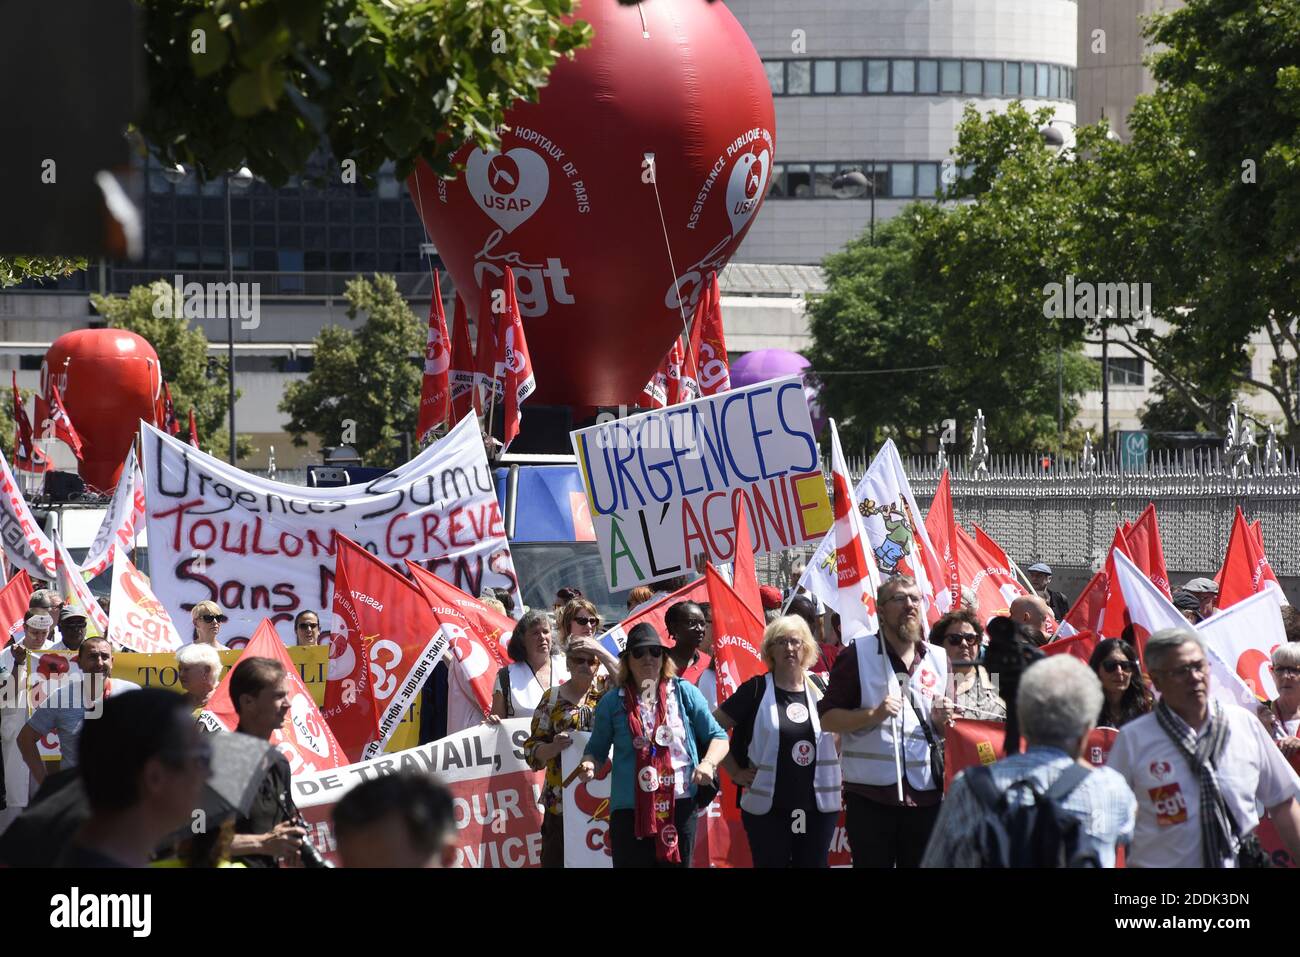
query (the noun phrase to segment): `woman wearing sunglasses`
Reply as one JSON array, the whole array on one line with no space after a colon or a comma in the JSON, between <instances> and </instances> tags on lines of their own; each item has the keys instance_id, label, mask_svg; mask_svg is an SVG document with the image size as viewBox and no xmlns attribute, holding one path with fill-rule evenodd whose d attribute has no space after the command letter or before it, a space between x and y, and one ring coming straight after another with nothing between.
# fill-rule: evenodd
<instances>
[{"instance_id":1,"label":"woman wearing sunglasses","mask_svg":"<svg viewBox=\"0 0 1300 957\"><path fill-rule=\"evenodd\" d=\"M959 716L979 720L1006 720L1006 706L995 690L987 672L978 662L982 651L983 634L977 615L969 610L964 609L941 616L930 632L930 644L943 646L947 654L951 671L955 679L955 699Z\"/></svg>"},{"instance_id":2,"label":"woman wearing sunglasses","mask_svg":"<svg viewBox=\"0 0 1300 957\"><path fill-rule=\"evenodd\" d=\"M1277 699L1265 705L1261 705L1259 713L1283 753L1295 769L1300 770L1300 642L1289 642L1274 648L1271 657L1271 672L1278 691Z\"/></svg>"},{"instance_id":3,"label":"woman wearing sunglasses","mask_svg":"<svg viewBox=\"0 0 1300 957\"><path fill-rule=\"evenodd\" d=\"M696 821L694 797L698 785L711 785L717 766L729 751L726 733L714 718L698 688L675 677L675 668L653 625L642 622L631 629L621 659L613 692L603 697L595 712L592 733L577 774L582 781L590 781L613 747L609 835L614 867L689 867L693 851Z\"/></svg>"},{"instance_id":4,"label":"woman wearing sunglasses","mask_svg":"<svg viewBox=\"0 0 1300 957\"><path fill-rule=\"evenodd\" d=\"M1117 728L1153 710L1153 697L1142 680L1136 652L1130 644L1120 639L1110 638L1099 642L1089 659L1089 666L1100 679L1104 694L1104 703L1096 726Z\"/></svg>"},{"instance_id":5,"label":"woman wearing sunglasses","mask_svg":"<svg viewBox=\"0 0 1300 957\"><path fill-rule=\"evenodd\" d=\"M563 804L563 784L560 755L574 742L572 731L591 731L596 706L608 687L610 679L598 673L603 662L612 676L618 666L617 660L590 636L571 636L566 651L566 663L570 677L566 682L544 692L533 714L530 735L523 745L525 759L533 770L545 770L545 782L539 799L543 810L541 863L543 868L560 868L564 867Z\"/></svg>"},{"instance_id":6,"label":"woman wearing sunglasses","mask_svg":"<svg viewBox=\"0 0 1300 957\"><path fill-rule=\"evenodd\" d=\"M601 624L600 616L592 603L584 598L579 597L569 601L559 609L557 621L562 647L567 647L568 642L575 637L595 637Z\"/></svg>"},{"instance_id":7,"label":"woman wearing sunglasses","mask_svg":"<svg viewBox=\"0 0 1300 957\"><path fill-rule=\"evenodd\" d=\"M226 645L219 639L221 625L228 620L218 605L209 599L197 603L192 609L193 635L193 643L210 645L220 649L225 649Z\"/></svg>"}]
</instances>

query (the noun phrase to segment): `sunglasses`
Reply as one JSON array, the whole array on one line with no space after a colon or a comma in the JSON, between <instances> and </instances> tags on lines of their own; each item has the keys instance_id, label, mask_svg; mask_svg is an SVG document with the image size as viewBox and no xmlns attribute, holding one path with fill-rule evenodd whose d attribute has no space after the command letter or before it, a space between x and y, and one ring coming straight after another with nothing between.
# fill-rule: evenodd
<instances>
[{"instance_id":1,"label":"sunglasses","mask_svg":"<svg viewBox=\"0 0 1300 957\"><path fill-rule=\"evenodd\" d=\"M575 616L572 620L581 625L594 627L600 624L601 619L597 617L589 617Z\"/></svg>"},{"instance_id":2,"label":"sunglasses","mask_svg":"<svg viewBox=\"0 0 1300 957\"><path fill-rule=\"evenodd\" d=\"M945 636L944 640L946 644L955 647L959 645L968 643L973 644L980 644L980 635L973 633L961 633Z\"/></svg>"},{"instance_id":3,"label":"sunglasses","mask_svg":"<svg viewBox=\"0 0 1300 957\"><path fill-rule=\"evenodd\" d=\"M223 623L228 621L228 617L224 615L219 615L204 614L197 616L196 620L200 620L209 623Z\"/></svg>"},{"instance_id":4,"label":"sunglasses","mask_svg":"<svg viewBox=\"0 0 1300 957\"><path fill-rule=\"evenodd\" d=\"M304 622L298 624L296 628L303 630L319 630L320 626L316 623L310 623Z\"/></svg>"},{"instance_id":5,"label":"sunglasses","mask_svg":"<svg viewBox=\"0 0 1300 957\"><path fill-rule=\"evenodd\" d=\"M663 646L640 646L632 650L632 658L641 659L648 655L653 658L658 659L662 657L663 651Z\"/></svg>"},{"instance_id":6,"label":"sunglasses","mask_svg":"<svg viewBox=\"0 0 1300 957\"><path fill-rule=\"evenodd\" d=\"M1134 664L1128 661L1112 660L1107 660L1102 663L1103 669L1109 673L1114 673L1121 670L1127 673L1132 673L1135 669Z\"/></svg>"},{"instance_id":7,"label":"sunglasses","mask_svg":"<svg viewBox=\"0 0 1300 957\"><path fill-rule=\"evenodd\" d=\"M570 665L576 665L586 667L595 667L598 662L597 658L585 656L569 656L568 661Z\"/></svg>"}]
</instances>

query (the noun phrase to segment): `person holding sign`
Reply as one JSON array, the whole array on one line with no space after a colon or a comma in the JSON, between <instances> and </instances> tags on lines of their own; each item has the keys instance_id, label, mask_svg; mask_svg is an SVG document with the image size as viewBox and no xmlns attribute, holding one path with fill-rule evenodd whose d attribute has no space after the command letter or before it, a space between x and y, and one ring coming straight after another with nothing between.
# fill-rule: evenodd
<instances>
[{"instance_id":1,"label":"person holding sign","mask_svg":"<svg viewBox=\"0 0 1300 957\"><path fill-rule=\"evenodd\" d=\"M1104 701L1096 723L1098 727L1119 728L1130 721L1151 711L1154 700L1141 678L1137 654L1129 643L1120 639L1108 638L1098 642L1087 664L1099 678L1104 694Z\"/></svg>"},{"instance_id":2,"label":"person holding sign","mask_svg":"<svg viewBox=\"0 0 1300 957\"><path fill-rule=\"evenodd\" d=\"M545 783L540 796L543 810L541 863L543 868L562 868L564 864L563 803L563 777L560 764L560 754L573 744L572 731L591 731L596 706L609 686L610 679L597 673L604 662L611 676L618 668L618 660L590 636L571 636L566 653L566 662L570 677L568 681L543 693L533 714L530 735L523 745L524 758L534 770L545 770Z\"/></svg>"},{"instance_id":3,"label":"person holding sign","mask_svg":"<svg viewBox=\"0 0 1300 957\"><path fill-rule=\"evenodd\" d=\"M817 659L818 647L802 618L792 615L776 619L765 629L760 653L770 672L747 680L714 714L723 729L732 730L732 747L721 765L743 790L738 801L755 868L825 867L841 804L841 770L832 734L821 729L816 707L819 696L808 669Z\"/></svg>"},{"instance_id":4,"label":"person holding sign","mask_svg":"<svg viewBox=\"0 0 1300 957\"><path fill-rule=\"evenodd\" d=\"M609 835L614 867L688 867L692 858L696 821L694 797L698 786L711 784L717 766L727 754L729 740L696 687L675 677L675 669L653 625L643 621L631 629L618 672L615 692L605 695L597 706L591 736L577 774L582 781L590 781L613 749Z\"/></svg>"},{"instance_id":5,"label":"person holding sign","mask_svg":"<svg viewBox=\"0 0 1300 957\"><path fill-rule=\"evenodd\" d=\"M570 677L558 648L553 647L550 613L531 609L524 614L512 633L507 646L507 653L514 663L500 669L497 684L493 694L492 713L488 720L493 723L502 719L531 717L544 692L566 681Z\"/></svg>"},{"instance_id":6,"label":"person holding sign","mask_svg":"<svg viewBox=\"0 0 1300 957\"><path fill-rule=\"evenodd\" d=\"M923 626L923 598L914 578L898 575L880 584L877 601L880 635L861 635L837 656L819 709L823 729L841 734L847 834L855 867L918 867L939 811L944 776L940 744L942 729L955 712L955 704L944 696L948 678L947 655L926 642Z\"/></svg>"}]
</instances>

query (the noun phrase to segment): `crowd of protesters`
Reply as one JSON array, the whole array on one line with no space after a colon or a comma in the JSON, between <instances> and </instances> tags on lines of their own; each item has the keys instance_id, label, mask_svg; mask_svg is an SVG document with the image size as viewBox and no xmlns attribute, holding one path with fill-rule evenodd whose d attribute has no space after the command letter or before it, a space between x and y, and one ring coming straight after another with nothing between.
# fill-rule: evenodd
<instances>
[{"instance_id":1,"label":"crowd of protesters","mask_svg":"<svg viewBox=\"0 0 1300 957\"><path fill-rule=\"evenodd\" d=\"M618 655L599 639L612 626L577 588L561 588L550 609L522 609L505 645L512 663L500 669L487 722L526 718L525 761L543 774L541 866L564 867L562 753L589 734L575 777L587 781L612 760L609 839L614 867L690 867L698 810L713 799L725 774L737 787L740 816L755 867L826 867L841 812L854 867L981 866L1140 866L1233 867L1264 863L1255 831L1265 813L1287 852L1300 860L1300 616L1284 606L1286 643L1273 650L1270 668L1279 694L1255 713L1215 700L1203 640L1191 626L1215 613L1215 582L1193 578L1173 598L1190 627L1160 631L1146 639L1141 657L1132 633L1098 641L1087 663L1065 655L1036 658L1010 685L989 669L987 628L967 601L926 628L926 600L914 579L895 575L877 591L879 633L842 643L840 616L797 588L798 568L788 589L760 588L766 622L760 652L765 670L719 704L710 606L684 599L663 610L663 632L647 621L630 628ZM76 781L81 803L58 818L66 837L57 861L69 866L157 866L161 847L170 866L300 866L310 846L290 794L288 764L268 742L289 711L285 671L276 660L245 657L229 680L239 734L267 752L252 807L197 839L183 830L226 736L204 734L193 718L209 704L223 672L222 608L208 600L192 608L192 640L175 655L180 694L147 690L111 676L114 646L49 589L38 589L22 619L22 631L0 654L0 682L13 689L45 652L61 652L75 681L32 709L7 707L0 714L7 806L0 821L1 862L20 860L6 848L33 828L21 817ZM427 775L400 773L356 787L336 806L334 825L340 860L351 866L446 866L454 859L455 831L449 791ZM1005 759L965 769L945 786L945 737L958 718L1000 724L1015 714L1025 750L1009 740ZM1033 592L1009 603L1006 626L1031 649L1048 643L1068 604L1043 563L1028 566ZM1022 838L1042 800L1050 801L1068 824L1049 860ZM292 622L298 645L329 641L316 610L304 610ZM62 746L59 773L49 776L36 743L56 729ZM645 608L681 583L629 593L629 613ZM1103 766L1085 755L1095 728L1113 734ZM480 599L506 615L514 613L512 595L495 590Z\"/></svg>"}]
</instances>

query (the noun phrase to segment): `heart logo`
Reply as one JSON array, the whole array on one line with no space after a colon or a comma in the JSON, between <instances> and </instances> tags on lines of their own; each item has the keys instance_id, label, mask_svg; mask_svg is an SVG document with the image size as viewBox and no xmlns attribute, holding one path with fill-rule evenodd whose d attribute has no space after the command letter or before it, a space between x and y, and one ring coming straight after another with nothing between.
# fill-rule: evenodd
<instances>
[{"instance_id":1,"label":"heart logo","mask_svg":"<svg viewBox=\"0 0 1300 957\"><path fill-rule=\"evenodd\" d=\"M766 148L757 154L747 152L738 157L729 177L726 193L728 214L732 227L732 234L736 235L745 225L752 216L765 194L771 164L770 155Z\"/></svg>"},{"instance_id":2,"label":"heart logo","mask_svg":"<svg viewBox=\"0 0 1300 957\"><path fill-rule=\"evenodd\" d=\"M549 188L549 168L542 156L528 148L518 147L503 153L486 153L476 148L469 156L466 166L466 182L474 200L495 223L509 233L535 214L546 198Z\"/></svg>"}]
</instances>

